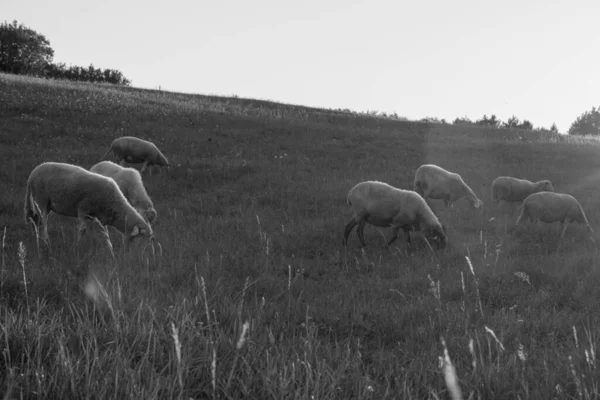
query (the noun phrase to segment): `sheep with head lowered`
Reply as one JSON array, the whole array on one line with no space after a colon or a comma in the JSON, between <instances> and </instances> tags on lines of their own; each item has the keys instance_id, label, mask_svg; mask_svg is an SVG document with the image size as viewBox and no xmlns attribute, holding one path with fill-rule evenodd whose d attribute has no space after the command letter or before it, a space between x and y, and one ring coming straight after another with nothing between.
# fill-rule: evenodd
<instances>
[{"instance_id":1,"label":"sheep with head lowered","mask_svg":"<svg viewBox=\"0 0 600 400\"><path fill-rule=\"evenodd\" d=\"M493 181L491 191L492 200L496 203L501 201L510 202L522 202L525 198L534 193L545 191L548 192L554 192L554 188L550 180L541 180L536 182L532 182L528 180L505 176L500 176Z\"/></svg>"},{"instance_id":2,"label":"sheep with head lowered","mask_svg":"<svg viewBox=\"0 0 600 400\"><path fill-rule=\"evenodd\" d=\"M79 229L80 235L85 230L86 220L95 218L103 225L111 225L121 232L127 239L126 244L137 237L153 239L153 232L151 227L139 213L130 205L113 179L88 171L81 167L65 163L45 162L34 168L30 174L26 187L24 211L26 222L33 221L44 239L49 244L48 227L48 215L52 212L64 216L77 217L79 221Z\"/></svg>"},{"instance_id":3,"label":"sheep with head lowered","mask_svg":"<svg viewBox=\"0 0 600 400\"><path fill-rule=\"evenodd\" d=\"M524 201L521 207L521 212L517 219L516 224L518 226L524 221L530 220L535 221L541 221L547 223L559 222L563 223L564 227L560 237L564 237L569 222L577 222L585 225L591 235L594 231L590 225L580 204L574 197L568 194L544 191L529 195Z\"/></svg>"},{"instance_id":4,"label":"sheep with head lowered","mask_svg":"<svg viewBox=\"0 0 600 400\"><path fill-rule=\"evenodd\" d=\"M154 165L161 166L165 166L169 167L170 165L167 159L154 143L131 136L124 136L113 140L109 149L100 160L101 162L112 150L120 166L125 161L133 164L142 163L141 172L142 174L146 169L146 168Z\"/></svg>"},{"instance_id":5,"label":"sheep with head lowered","mask_svg":"<svg viewBox=\"0 0 600 400\"><path fill-rule=\"evenodd\" d=\"M451 206L457 199L466 198L474 208L478 208L484 204L475 194L471 188L467 185L459 174L448 171L436 165L430 164L424 164L419 167L415 173L414 186L414 190L424 198L439 199L443 199L446 207Z\"/></svg>"},{"instance_id":6,"label":"sheep with head lowered","mask_svg":"<svg viewBox=\"0 0 600 400\"><path fill-rule=\"evenodd\" d=\"M423 229L425 237L437 244L437 248L442 248L446 245L447 239L445 229L422 197L414 191L400 189L379 181L365 181L354 186L347 194L347 203L353 208L354 216L345 227L343 244L346 245L350 234L354 227L358 225L357 234L362 247L366 246L363 231L366 223L380 227L392 227L392 236L386 246L390 246L397 238L399 230L403 228L407 241L410 246L410 228Z\"/></svg>"},{"instance_id":7,"label":"sheep with head lowered","mask_svg":"<svg viewBox=\"0 0 600 400\"><path fill-rule=\"evenodd\" d=\"M151 225L157 217L157 213L155 209L152 201L148 195L143 183L140 172L133 168L126 168L110 161L101 161L90 168L90 171L113 179L117 184L124 196L129 202Z\"/></svg>"}]
</instances>

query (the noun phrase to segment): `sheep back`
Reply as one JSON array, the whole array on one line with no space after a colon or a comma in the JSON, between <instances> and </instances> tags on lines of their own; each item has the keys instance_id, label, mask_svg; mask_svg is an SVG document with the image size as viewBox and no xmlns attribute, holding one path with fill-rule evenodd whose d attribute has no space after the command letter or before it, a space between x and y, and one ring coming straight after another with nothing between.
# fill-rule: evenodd
<instances>
[{"instance_id":1,"label":"sheep back","mask_svg":"<svg viewBox=\"0 0 600 400\"><path fill-rule=\"evenodd\" d=\"M448 171L434 164L424 164L419 167L415 173L414 186L414 190L425 198L440 199L450 198L450 203L462 197L469 199L476 208L483 204L468 185L467 185L459 174Z\"/></svg>"},{"instance_id":2,"label":"sheep back","mask_svg":"<svg viewBox=\"0 0 600 400\"><path fill-rule=\"evenodd\" d=\"M581 223L589 226L589 223L579 202L572 196L568 194L544 191L531 194L524 201L519 221L526 217L548 223L557 222L563 222L567 219Z\"/></svg>"},{"instance_id":3,"label":"sheep back","mask_svg":"<svg viewBox=\"0 0 600 400\"><path fill-rule=\"evenodd\" d=\"M167 159L157 147L154 143L131 136L124 136L116 139L112 142L111 147L117 158L125 160L125 161L133 164L147 162L151 164L162 166L169 166L169 163Z\"/></svg>"},{"instance_id":4,"label":"sheep back","mask_svg":"<svg viewBox=\"0 0 600 400\"><path fill-rule=\"evenodd\" d=\"M502 200L510 202L515 202L522 201L531 194L543 191L555 191L550 181L546 180L539 181L534 183L528 180L505 176L502 176L495 179L492 183L492 200L497 201Z\"/></svg>"},{"instance_id":5,"label":"sheep back","mask_svg":"<svg viewBox=\"0 0 600 400\"><path fill-rule=\"evenodd\" d=\"M423 224L427 227L438 227L442 230L440 222L422 197L417 192L396 188L383 182L373 181L366 181L358 184L349 191L347 201L352 207L356 219L362 219L366 217L367 222L374 225L384 227L395 225L403 227Z\"/></svg>"}]
</instances>

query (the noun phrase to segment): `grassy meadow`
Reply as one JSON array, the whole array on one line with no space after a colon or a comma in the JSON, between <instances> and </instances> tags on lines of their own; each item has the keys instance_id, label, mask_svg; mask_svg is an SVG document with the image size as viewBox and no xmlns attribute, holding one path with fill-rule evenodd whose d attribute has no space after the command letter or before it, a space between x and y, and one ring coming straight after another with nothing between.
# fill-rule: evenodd
<instances>
[{"instance_id":1,"label":"grassy meadow","mask_svg":"<svg viewBox=\"0 0 600 400\"><path fill-rule=\"evenodd\" d=\"M269 399L451 399L453 365L463 399L592 399L600 396L597 348L600 343L600 263L597 247L582 226L572 225L561 242L559 224L532 224L516 229L517 205L493 206L490 197L491 180L501 175L551 180L557 191L573 194L583 206L600 244L600 141L539 133L403 121L260 101L53 81L0 74L0 233L2 237L0 283L0 391L4 398ZM49 218L51 248L46 253L22 215L25 185L31 169L45 161L68 162L88 168L97 163L115 137L129 135L151 140L163 150L173 166L143 177L158 212L154 246L139 243L126 252L119 233L110 228L110 242L99 227L76 244L75 219L54 215ZM380 180L401 188L411 188L416 167L429 162L459 173L486 205L474 211L465 199L446 210L440 200L430 204L448 231L449 247L434 254L418 234L409 252L402 234L391 249L383 249L389 230L366 226L367 247L362 250L353 231L347 248L342 247L343 226L353 216L345 198L350 187L363 180Z\"/></svg>"}]
</instances>

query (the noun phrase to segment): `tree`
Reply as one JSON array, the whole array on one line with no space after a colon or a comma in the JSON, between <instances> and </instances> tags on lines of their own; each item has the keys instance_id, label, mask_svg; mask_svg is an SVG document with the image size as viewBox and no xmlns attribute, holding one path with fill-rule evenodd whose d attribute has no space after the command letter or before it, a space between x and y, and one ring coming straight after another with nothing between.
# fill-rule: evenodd
<instances>
[{"instance_id":1,"label":"tree","mask_svg":"<svg viewBox=\"0 0 600 400\"><path fill-rule=\"evenodd\" d=\"M502 127L507 128L517 128L519 124L519 119L514 115L513 114L504 124L503 122Z\"/></svg>"},{"instance_id":2,"label":"tree","mask_svg":"<svg viewBox=\"0 0 600 400\"><path fill-rule=\"evenodd\" d=\"M600 107L599 109L592 107L591 111L586 111L573 122L568 130L568 134L573 135L600 135Z\"/></svg>"},{"instance_id":3,"label":"tree","mask_svg":"<svg viewBox=\"0 0 600 400\"><path fill-rule=\"evenodd\" d=\"M457 117L453 122L453 124L457 125L460 124L472 124L473 122L466 116L462 118Z\"/></svg>"},{"instance_id":4,"label":"tree","mask_svg":"<svg viewBox=\"0 0 600 400\"><path fill-rule=\"evenodd\" d=\"M524 121L516 126L518 129L529 130L533 130L533 125L530 121L526 120L524 120Z\"/></svg>"},{"instance_id":5,"label":"tree","mask_svg":"<svg viewBox=\"0 0 600 400\"><path fill-rule=\"evenodd\" d=\"M44 73L53 60L54 52L45 36L15 21L10 24L5 22L0 25L0 71L18 74L40 75Z\"/></svg>"},{"instance_id":6,"label":"tree","mask_svg":"<svg viewBox=\"0 0 600 400\"><path fill-rule=\"evenodd\" d=\"M559 133L558 130L558 129L555 123L554 122L550 128L550 131L554 133Z\"/></svg>"},{"instance_id":7,"label":"tree","mask_svg":"<svg viewBox=\"0 0 600 400\"><path fill-rule=\"evenodd\" d=\"M501 122L501 121L497 119L497 118L493 113L489 118L484 114L483 118L474 122L478 125L488 126L492 127L496 127L500 126Z\"/></svg>"},{"instance_id":8,"label":"tree","mask_svg":"<svg viewBox=\"0 0 600 400\"><path fill-rule=\"evenodd\" d=\"M442 122L436 117L425 117L419 120L419 122L435 123L439 124Z\"/></svg>"}]
</instances>

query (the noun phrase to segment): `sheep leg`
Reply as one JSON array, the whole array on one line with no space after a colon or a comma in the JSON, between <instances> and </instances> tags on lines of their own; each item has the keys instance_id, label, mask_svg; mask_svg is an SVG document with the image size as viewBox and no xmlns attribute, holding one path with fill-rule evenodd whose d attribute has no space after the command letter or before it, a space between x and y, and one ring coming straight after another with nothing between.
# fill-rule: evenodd
<instances>
[{"instance_id":1,"label":"sheep leg","mask_svg":"<svg viewBox=\"0 0 600 400\"><path fill-rule=\"evenodd\" d=\"M87 223L86 219L87 217L85 213L80 209L79 209L77 215L78 220L77 227L77 243L79 243L82 237L85 233L87 229Z\"/></svg>"},{"instance_id":2,"label":"sheep leg","mask_svg":"<svg viewBox=\"0 0 600 400\"><path fill-rule=\"evenodd\" d=\"M518 217L516 222L516 226L518 226L525 221L530 219L529 216L530 215L525 214L524 210Z\"/></svg>"},{"instance_id":3,"label":"sheep leg","mask_svg":"<svg viewBox=\"0 0 600 400\"><path fill-rule=\"evenodd\" d=\"M78 219L77 228L77 242L78 244L81 240L86 231L86 223L84 220L80 219Z\"/></svg>"},{"instance_id":4,"label":"sheep leg","mask_svg":"<svg viewBox=\"0 0 600 400\"><path fill-rule=\"evenodd\" d=\"M125 160L124 158L119 160L119 165L123 167L125 166Z\"/></svg>"},{"instance_id":5,"label":"sheep leg","mask_svg":"<svg viewBox=\"0 0 600 400\"><path fill-rule=\"evenodd\" d=\"M358 223L356 220L356 218L352 218L345 226L344 235L343 246L347 245L348 239L349 236L351 232Z\"/></svg>"},{"instance_id":6,"label":"sheep leg","mask_svg":"<svg viewBox=\"0 0 600 400\"><path fill-rule=\"evenodd\" d=\"M44 211L41 218L40 222L41 228L41 232L40 232L44 241L45 241L48 246L50 246L50 240L48 230L48 220L49 212Z\"/></svg>"},{"instance_id":7,"label":"sheep leg","mask_svg":"<svg viewBox=\"0 0 600 400\"><path fill-rule=\"evenodd\" d=\"M365 247L366 245L366 243L364 237L364 228L366 221L363 219L358 222L357 235L361 244L361 247Z\"/></svg>"},{"instance_id":8,"label":"sheep leg","mask_svg":"<svg viewBox=\"0 0 600 400\"><path fill-rule=\"evenodd\" d=\"M387 241L386 247L392 246L391 245L392 243L396 241L400 227L398 226L394 226L392 232L392 236L388 242Z\"/></svg>"},{"instance_id":9,"label":"sheep leg","mask_svg":"<svg viewBox=\"0 0 600 400\"><path fill-rule=\"evenodd\" d=\"M410 227L405 227L403 230L406 237L407 245L410 246L411 246L411 239L410 235L411 229Z\"/></svg>"},{"instance_id":10,"label":"sheep leg","mask_svg":"<svg viewBox=\"0 0 600 400\"><path fill-rule=\"evenodd\" d=\"M563 225L564 227L561 233L560 237L563 238L566 232L569 222L568 218L563 221Z\"/></svg>"},{"instance_id":11,"label":"sheep leg","mask_svg":"<svg viewBox=\"0 0 600 400\"><path fill-rule=\"evenodd\" d=\"M148 161L144 161L141 168L140 173L143 174L146 169L148 165Z\"/></svg>"},{"instance_id":12,"label":"sheep leg","mask_svg":"<svg viewBox=\"0 0 600 400\"><path fill-rule=\"evenodd\" d=\"M452 202L450 195L448 195L444 197L444 203L447 208L450 207L451 209L453 205Z\"/></svg>"}]
</instances>

